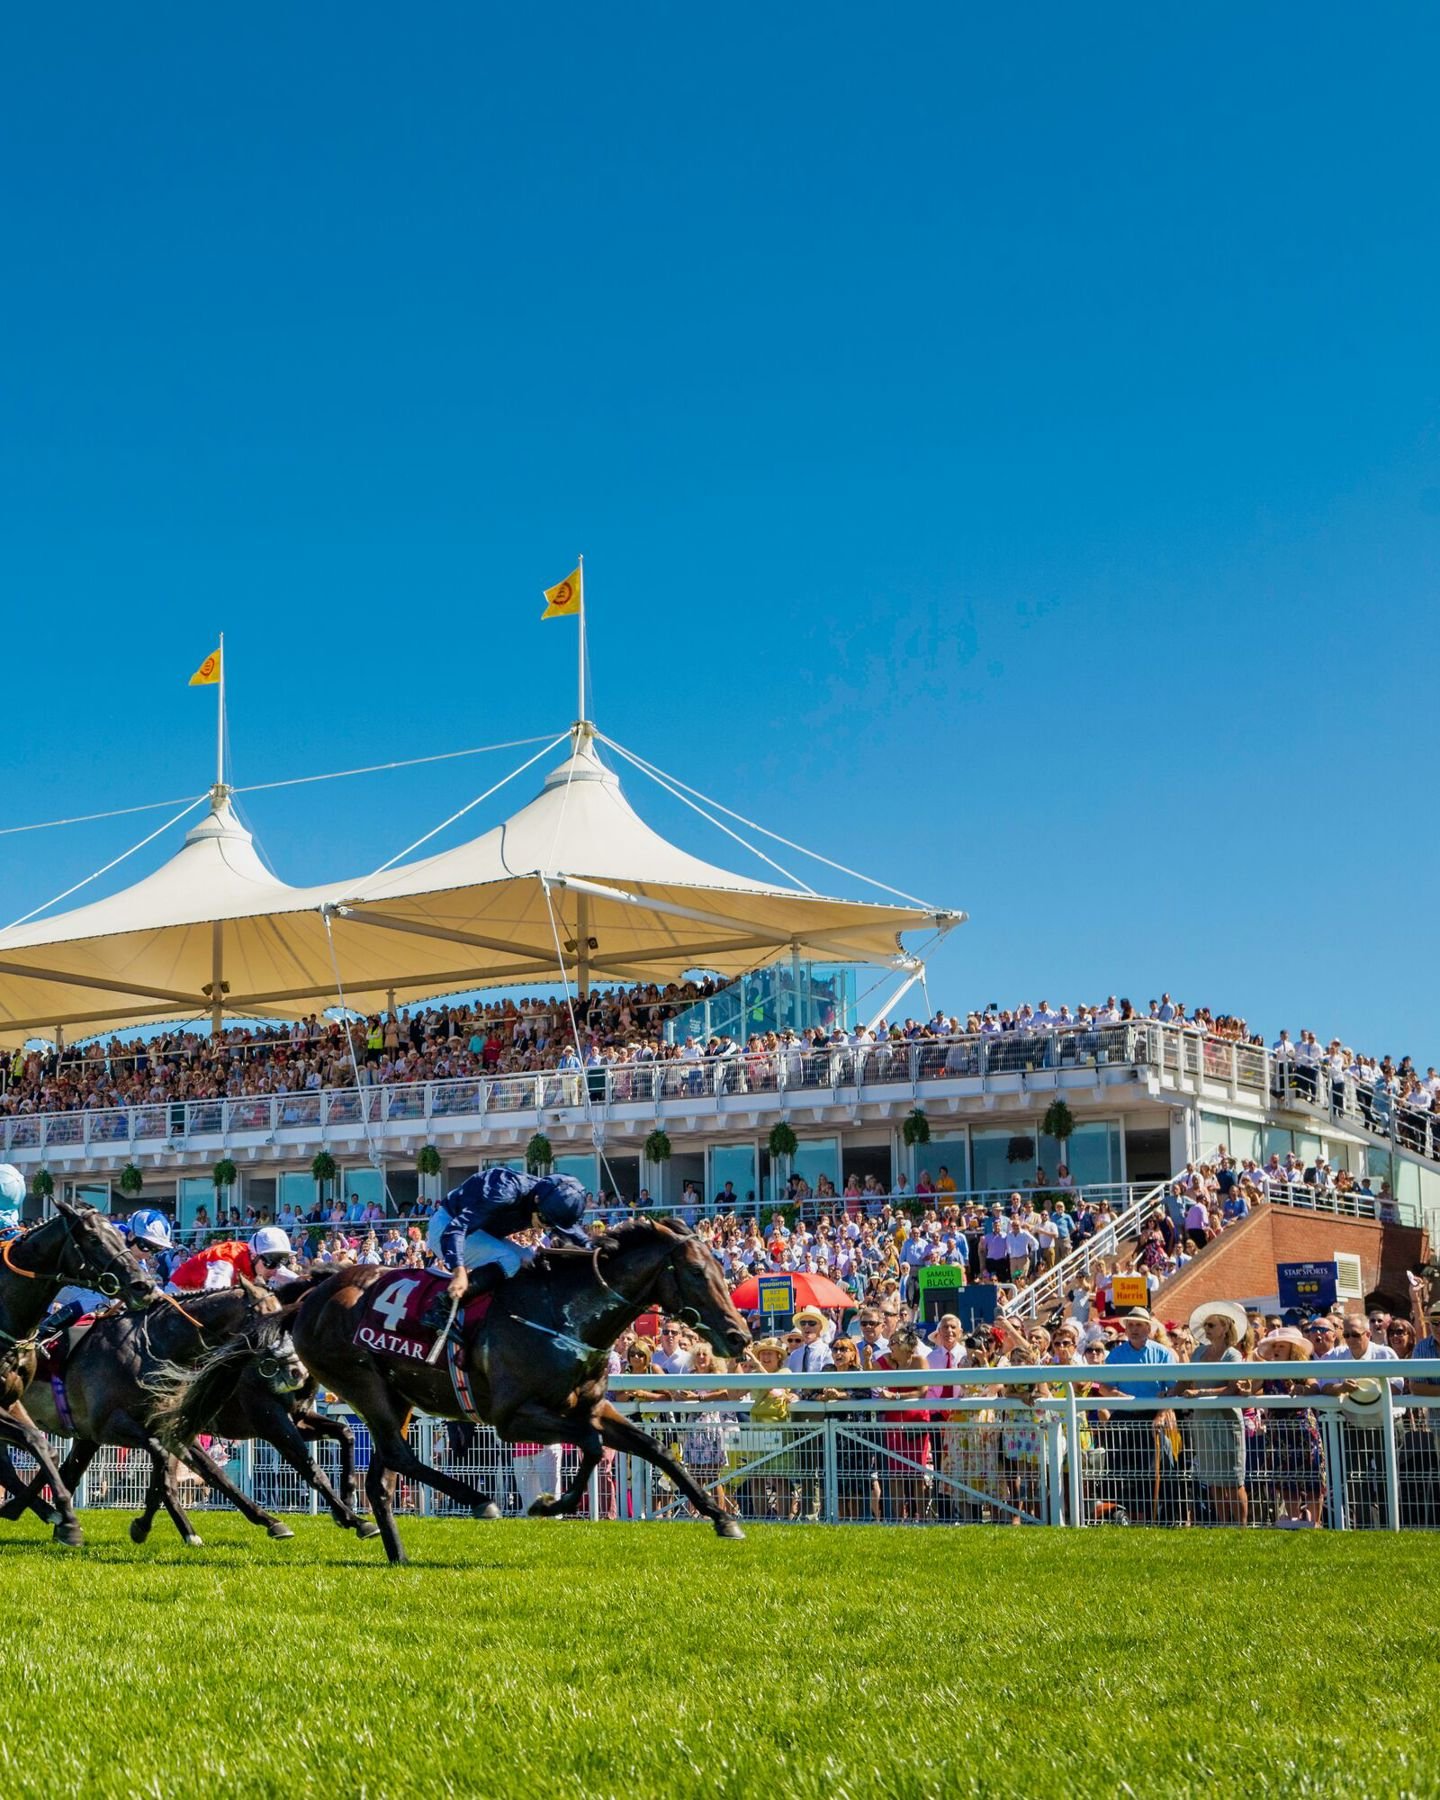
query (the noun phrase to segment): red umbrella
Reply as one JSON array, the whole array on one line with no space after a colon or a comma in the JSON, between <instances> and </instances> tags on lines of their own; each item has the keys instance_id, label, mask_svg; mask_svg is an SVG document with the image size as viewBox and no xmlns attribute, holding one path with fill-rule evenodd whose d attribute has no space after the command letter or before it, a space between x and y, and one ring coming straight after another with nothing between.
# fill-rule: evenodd
<instances>
[{"instance_id":1,"label":"red umbrella","mask_svg":"<svg viewBox=\"0 0 1440 1800\"><path fill-rule=\"evenodd\" d=\"M855 1305L854 1297L834 1282L821 1275L796 1271L790 1273L797 1304L837 1310ZM759 1305L758 1279L752 1276L741 1283L731 1294L732 1303L741 1311L756 1311Z\"/></svg>"}]
</instances>

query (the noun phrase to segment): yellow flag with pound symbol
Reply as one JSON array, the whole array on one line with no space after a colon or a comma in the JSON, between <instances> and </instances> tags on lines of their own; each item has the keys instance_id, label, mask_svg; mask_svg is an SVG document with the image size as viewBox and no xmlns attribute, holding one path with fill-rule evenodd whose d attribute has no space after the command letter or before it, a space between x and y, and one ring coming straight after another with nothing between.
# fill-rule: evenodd
<instances>
[{"instance_id":1,"label":"yellow flag with pound symbol","mask_svg":"<svg viewBox=\"0 0 1440 1800\"><path fill-rule=\"evenodd\" d=\"M542 620L561 617L579 616L582 608L583 590L583 569L577 566L576 570L562 582L544 591L547 607L542 616Z\"/></svg>"}]
</instances>

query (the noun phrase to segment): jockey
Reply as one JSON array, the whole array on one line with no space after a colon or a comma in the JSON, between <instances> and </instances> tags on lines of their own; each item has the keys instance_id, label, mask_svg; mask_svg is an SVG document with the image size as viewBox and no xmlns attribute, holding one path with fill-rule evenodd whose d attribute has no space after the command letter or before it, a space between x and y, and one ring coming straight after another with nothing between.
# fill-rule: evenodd
<instances>
[{"instance_id":1,"label":"jockey","mask_svg":"<svg viewBox=\"0 0 1440 1800\"><path fill-rule=\"evenodd\" d=\"M273 1285L293 1254L289 1236L278 1226L264 1226L257 1231L249 1244L239 1240L224 1240L210 1245L192 1255L174 1270L166 1291L180 1292L218 1289L234 1286L237 1275L258 1283Z\"/></svg>"},{"instance_id":2,"label":"jockey","mask_svg":"<svg viewBox=\"0 0 1440 1800\"><path fill-rule=\"evenodd\" d=\"M20 1215L26 1192L25 1178L14 1165L0 1163L0 1237L7 1237L18 1232L20 1228Z\"/></svg>"},{"instance_id":3,"label":"jockey","mask_svg":"<svg viewBox=\"0 0 1440 1800\"><path fill-rule=\"evenodd\" d=\"M508 1277L534 1261L535 1251L506 1241L511 1233L528 1229L536 1218L544 1227L577 1247L589 1247L590 1239L579 1222L584 1212L585 1190L576 1178L564 1175L539 1177L502 1167L476 1174L446 1195L430 1221L427 1234L429 1245L454 1271L446 1294L453 1304L463 1298L468 1288L467 1268L495 1265Z\"/></svg>"},{"instance_id":4,"label":"jockey","mask_svg":"<svg viewBox=\"0 0 1440 1800\"><path fill-rule=\"evenodd\" d=\"M170 1222L165 1214L154 1208L141 1208L131 1214L125 1227L135 1247L152 1258L159 1273L164 1275L169 1273L169 1258L173 1245Z\"/></svg>"}]
</instances>

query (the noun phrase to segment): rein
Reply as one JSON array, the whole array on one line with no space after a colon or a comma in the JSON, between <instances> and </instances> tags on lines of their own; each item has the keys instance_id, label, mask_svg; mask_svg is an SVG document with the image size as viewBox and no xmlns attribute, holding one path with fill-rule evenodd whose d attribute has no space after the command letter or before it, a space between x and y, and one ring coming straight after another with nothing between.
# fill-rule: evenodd
<instances>
[{"instance_id":1,"label":"rein","mask_svg":"<svg viewBox=\"0 0 1440 1800\"><path fill-rule=\"evenodd\" d=\"M13 1245L24 1240L20 1238L12 1238L6 1240L4 1244L0 1249L0 1257L6 1266L13 1274L26 1279L35 1280L40 1279L37 1272L27 1270L14 1263L11 1252Z\"/></svg>"}]
</instances>

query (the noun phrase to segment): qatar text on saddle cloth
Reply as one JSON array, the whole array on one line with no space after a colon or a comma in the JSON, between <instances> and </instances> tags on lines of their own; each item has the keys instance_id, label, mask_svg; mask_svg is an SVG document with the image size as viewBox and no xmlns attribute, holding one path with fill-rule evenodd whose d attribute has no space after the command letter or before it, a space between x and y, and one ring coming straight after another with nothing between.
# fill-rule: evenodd
<instances>
[{"instance_id":1,"label":"qatar text on saddle cloth","mask_svg":"<svg viewBox=\"0 0 1440 1800\"><path fill-rule=\"evenodd\" d=\"M409 1360L428 1361L439 1332L422 1321L430 1305L445 1291L449 1276L403 1270L375 1283L368 1290L353 1342L367 1350ZM461 1336L467 1343L487 1315L494 1294L488 1292L468 1298L461 1315Z\"/></svg>"}]
</instances>

